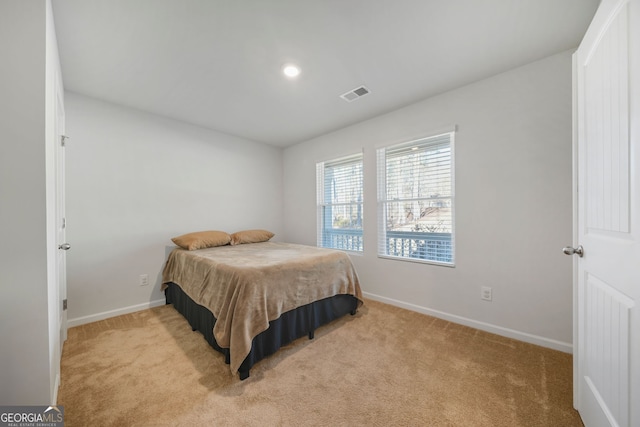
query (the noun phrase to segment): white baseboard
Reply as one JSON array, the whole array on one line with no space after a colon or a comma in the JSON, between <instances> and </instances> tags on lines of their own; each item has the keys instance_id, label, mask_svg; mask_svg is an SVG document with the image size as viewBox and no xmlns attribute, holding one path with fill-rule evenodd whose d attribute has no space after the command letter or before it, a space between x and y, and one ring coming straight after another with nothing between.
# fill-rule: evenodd
<instances>
[{"instance_id":1,"label":"white baseboard","mask_svg":"<svg viewBox=\"0 0 640 427\"><path fill-rule=\"evenodd\" d=\"M149 302L113 310L67 320L67 327L72 327L98 321L117 316L131 313L166 304L165 298L159 300L151 301Z\"/></svg>"},{"instance_id":2,"label":"white baseboard","mask_svg":"<svg viewBox=\"0 0 640 427\"><path fill-rule=\"evenodd\" d=\"M363 294L366 298L435 317L455 323L492 333L498 335L533 344L571 354L573 353L573 344L559 341L491 324L435 310L374 294L363 292Z\"/></svg>"},{"instance_id":3,"label":"white baseboard","mask_svg":"<svg viewBox=\"0 0 640 427\"><path fill-rule=\"evenodd\" d=\"M573 353L573 344L559 341L499 326L432 309L366 292L362 292L366 298L435 317L455 323L525 342L560 351L571 354ZM68 327L72 327L142 310L163 305L166 303L164 298L150 302L127 307L72 319L68 321Z\"/></svg>"}]
</instances>

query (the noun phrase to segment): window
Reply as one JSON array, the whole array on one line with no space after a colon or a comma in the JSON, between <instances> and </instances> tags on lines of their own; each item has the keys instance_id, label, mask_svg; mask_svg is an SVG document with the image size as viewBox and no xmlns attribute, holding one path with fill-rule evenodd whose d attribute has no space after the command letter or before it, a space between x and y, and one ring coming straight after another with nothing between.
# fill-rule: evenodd
<instances>
[{"instance_id":1,"label":"window","mask_svg":"<svg viewBox=\"0 0 640 427\"><path fill-rule=\"evenodd\" d=\"M318 235L318 246L353 251L363 251L363 245L362 231L363 221L363 155L359 154L330 161L317 163L316 167L317 183Z\"/></svg>"},{"instance_id":2,"label":"window","mask_svg":"<svg viewBox=\"0 0 640 427\"><path fill-rule=\"evenodd\" d=\"M453 170L453 147L454 131L439 135L379 149L377 153L378 161L378 220L379 224L378 245L378 256L406 259L450 265L454 265L454 193Z\"/></svg>"}]
</instances>

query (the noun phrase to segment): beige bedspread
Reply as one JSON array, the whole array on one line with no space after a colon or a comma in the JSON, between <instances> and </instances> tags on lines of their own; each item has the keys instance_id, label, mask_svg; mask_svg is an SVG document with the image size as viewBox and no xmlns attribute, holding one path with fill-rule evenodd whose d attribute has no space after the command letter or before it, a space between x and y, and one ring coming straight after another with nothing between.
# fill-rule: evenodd
<instances>
[{"instance_id":1,"label":"beige bedspread","mask_svg":"<svg viewBox=\"0 0 640 427\"><path fill-rule=\"evenodd\" d=\"M217 319L213 333L219 346L230 349L231 371L235 374L250 351L253 338L268 328L269 321L277 319L283 313L318 300L340 294L351 294L358 298L362 305L362 294L357 275L347 254L341 251L294 244L275 242L265 242L231 246L223 246L192 251L176 248L170 254L163 272L163 291L169 281L175 283L198 304L208 308Z\"/></svg>"}]
</instances>

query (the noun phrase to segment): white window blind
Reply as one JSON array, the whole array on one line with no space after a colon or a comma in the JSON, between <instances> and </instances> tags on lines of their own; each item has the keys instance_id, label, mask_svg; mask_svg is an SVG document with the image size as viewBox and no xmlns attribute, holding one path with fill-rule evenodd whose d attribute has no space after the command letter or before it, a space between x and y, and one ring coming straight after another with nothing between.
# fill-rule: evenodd
<instances>
[{"instance_id":1,"label":"white window blind","mask_svg":"<svg viewBox=\"0 0 640 427\"><path fill-rule=\"evenodd\" d=\"M378 256L399 258L454 265L454 227L453 132L443 134L379 149L377 153L378 175Z\"/></svg>"},{"instance_id":2,"label":"white window blind","mask_svg":"<svg viewBox=\"0 0 640 427\"><path fill-rule=\"evenodd\" d=\"M321 162L316 164L317 186L317 203L318 227L317 242L318 246L323 247L354 251L363 251L362 229L363 223L363 154L354 155L326 162Z\"/></svg>"}]
</instances>

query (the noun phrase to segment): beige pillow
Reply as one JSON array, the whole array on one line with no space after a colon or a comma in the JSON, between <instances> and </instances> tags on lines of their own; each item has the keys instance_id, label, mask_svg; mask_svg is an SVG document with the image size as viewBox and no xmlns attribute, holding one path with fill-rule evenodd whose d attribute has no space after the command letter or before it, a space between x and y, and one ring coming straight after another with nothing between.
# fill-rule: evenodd
<instances>
[{"instance_id":1,"label":"beige pillow","mask_svg":"<svg viewBox=\"0 0 640 427\"><path fill-rule=\"evenodd\" d=\"M185 234L171 239L176 245L188 250L194 250L211 247L226 245L230 243L231 239L230 235L227 232L211 230L212 231L202 231Z\"/></svg>"},{"instance_id":2,"label":"beige pillow","mask_svg":"<svg viewBox=\"0 0 640 427\"><path fill-rule=\"evenodd\" d=\"M237 245L247 243L255 243L269 241L275 234L267 230L257 229L252 230L247 230L241 231L231 234L231 245Z\"/></svg>"}]
</instances>

